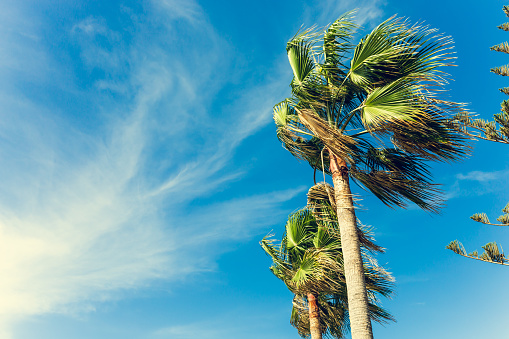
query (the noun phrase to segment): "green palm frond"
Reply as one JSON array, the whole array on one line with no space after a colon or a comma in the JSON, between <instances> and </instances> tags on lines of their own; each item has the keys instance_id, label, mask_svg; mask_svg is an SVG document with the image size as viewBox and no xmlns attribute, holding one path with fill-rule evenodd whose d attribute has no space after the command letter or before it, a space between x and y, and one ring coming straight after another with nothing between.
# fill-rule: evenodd
<instances>
[{"instance_id":1,"label":"green palm frond","mask_svg":"<svg viewBox=\"0 0 509 339\"><path fill-rule=\"evenodd\" d=\"M384 22L367 35L353 48L352 35L355 29L351 13L347 13L321 32L310 29L296 35L288 44L294 79L291 84L292 96L274 107L274 117L277 127L277 136L285 148L298 158L306 161L315 169L330 175L329 164L332 155L345 161L357 183L371 191L389 206L406 206L406 202L415 202L426 210L435 211L440 204L434 203L440 193L432 183L424 164L427 160L442 161L453 161L469 155L470 147L465 143L469 139L457 123L451 122L449 115L465 111L461 104L439 99L440 86L444 84L446 75L440 69L452 62L450 38L439 35L435 30L419 25L410 26L404 19L391 18ZM372 148L393 149L399 156L387 157L387 162L369 156ZM344 64L343 60L346 55L352 56L349 65ZM493 128L486 127L492 135Z\"/></svg>"},{"instance_id":2,"label":"green palm frond","mask_svg":"<svg viewBox=\"0 0 509 339\"><path fill-rule=\"evenodd\" d=\"M436 30L423 26L416 25L409 27L407 23L401 19L391 18L380 25L364 38L356 47L350 70L352 81L360 85L370 87L377 84L383 84L404 77L434 82L440 84L445 83L444 74L436 70L444 66L450 65L453 58L450 51L452 47L452 39L436 34Z\"/></svg>"},{"instance_id":3,"label":"green palm frond","mask_svg":"<svg viewBox=\"0 0 509 339\"><path fill-rule=\"evenodd\" d=\"M325 227L318 227L318 228L313 239L313 245L315 248L327 251L335 251L341 248L341 243L340 239L335 234L331 232Z\"/></svg>"},{"instance_id":4,"label":"green palm frond","mask_svg":"<svg viewBox=\"0 0 509 339\"><path fill-rule=\"evenodd\" d=\"M293 276L291 282L295 284L296 289L300 288L301 289L311 290L314 286L315 281L316 283L318 272L318 265L315 257L309 253L305 253L303 258L300 261L299 265L295 271Z\"/></svg>"},{"instance_id":5,"label":"green palm frond","mask_svg":"<svg viewBox=\"0 0 509 339\"><path fill-rule=\"evenodd\" d=\"M376 69L383 65L387 68L387 73L394 69L396 65L395 61L401 53L404 53L404 45L399 43L405 39L401 34L404 30L405 26L400 19L391 18L378 26L369 34L361 40L354 50L354 54L350 64L350 68L349 75L351 80L356 84L364 86L368 86L373 83L373 77L376 76Z\"/></svg>"},{"instance_id":6,"label":"green palm frond","mask_svg":"<svg viewBox=\"0 0 509 339\"><path fill-rule=\"evenodd\" d=\"M393 145L405 152L416 155L428 160L439 161L454 161L465 157L470 154L471 148L466 142L467 138L460 129L451 124L451 120L446 118L446 112L455 112L462 111L461 105L456 103L432 99L428 99L426 105L426 113L432 119L420 120L419 128L415 129L405 125L391 125L385 126L385 133L392 133L391 138Z\"/></svg>"},{"instance_id":7,"label":"green palm frond","mask_svg":"<svg viewBox=\"0 0 509 339\"><path fill-rule=\"evenodd\" d=\"M353 15L356 11L352 11L346 13L339 18L326 29L323 36L323 49L324 61L321 70L329 81L329 82L336 83L347 73L347 67L343 62L343 58L352 49L351 40L355 31L359 27L355 24Z\"/></svg>"},{"instance_id":8,"label":"green palm frond","mask_svg":"<svg viewBox=\"0 0 509 339\"><path fill-rule=\"evenodd\" d=\"M399 124L415 125L419 126L419 120L427 118L426 113L419 101L414 99L420 96L420 87L404 78L381 87L377 87L368 94L362 106L362 121L368 130L379 127L388 123Z\"/></svg>"},{"instance_id":9,"label":"green palm frond","mask_svg":"<svg viewBox=\"0 0 509 339\"><path fill-rule=\"evenodd\" d=\"M317 35L312 28L297 33L293 38L288 41L286 48L287 55L294 75L294 81L298 84L302 84L315 68L314 56L316 52L314 51L316 47L315 46Z\"/></svg>"},{"instance_id":10,"label":"green palm frond","mask_svg":"<svg viewBox=\"0 0 509 339\"><path fill-rule=\"evenodd\" d=\"M316 222L311 212L307 208L296 212L290 215L286 224L286 229L284 246L283 250L298 252L300 253L305 251L308 243L312 241L312 233L309 232L316 229Z\"/></svg>"},{"instance_id":11,"label":"green palm frond","mask_svg":"<svg viewBox=\"0 0 509 339\"><path fill-rule=\"evenodd\" d=\"M291 292L295 293L290 321L292 325L298 329L300 335L304 337L309 335L309 313L307 301L307 294L312 293L316 296L318 304L322 331L325 337L342 338L349 327L348 318L348 305L342 255L341 239L338 230L337 220L321 221L314 218L314 212L306 208L290 214L285 229L285 233L280 243L276 242L271 234L262 239L261 246L273 261L271 269L275 276L282 280ZM368 252L363 252L366 284L368 289L369 313L373 320L381 322L393 320L392 316L378 305L378 296L384 296L389 297L392 292L393 279L389 273L384 270ZM321 198L314 200L313 205L316 209L328 210L332 213L330 200L324 196L323 190L326 184L319 184L309 192L322 192L316 194ZM363 233L360 240L369 244L370 249L381 249L373 243L372 236L365 227L359 229L359 233Z\"/></svg>"}]
</instances>

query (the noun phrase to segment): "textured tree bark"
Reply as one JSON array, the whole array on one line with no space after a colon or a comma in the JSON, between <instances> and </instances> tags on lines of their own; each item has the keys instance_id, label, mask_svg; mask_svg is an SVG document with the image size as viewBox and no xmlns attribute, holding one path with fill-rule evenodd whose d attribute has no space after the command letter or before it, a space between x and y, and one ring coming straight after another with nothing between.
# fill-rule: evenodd
<instances>
[{"instance_id":1,"label":"textured tree bark","mask_svg":"<svg viewBox=\"0 0 509 339\"><path fill-rule=\"evenodd\" d=\"M307 296L309 309L309 313L310 329L311 339L322 339L322 337L320 325L320 318L318 306L316 298L314 294L308 292Z\"/></svg>"},{"instance_id":2,"label":"textured tree bark","mask_svg":"<svg viewBox=\"0 0 509 339\"><path fill-rule=\"evenodd\" d=\"M334 186L336 204L344 261L344 266L347 289L348 305L352 339L373 339L371 323L368 312L368 301L361 254L352 195L350 190L348 170L345 161L330 153L330 168L332 175Z\"/></svg>"}]
</instances>

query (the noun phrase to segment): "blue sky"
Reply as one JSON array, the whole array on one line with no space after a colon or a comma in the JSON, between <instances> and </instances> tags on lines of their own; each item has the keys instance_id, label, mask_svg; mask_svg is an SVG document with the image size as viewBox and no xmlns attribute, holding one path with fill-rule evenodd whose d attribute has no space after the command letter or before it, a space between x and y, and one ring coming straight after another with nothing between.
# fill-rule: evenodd
<instances>
[{"instance_id":1,"label":"blue sky","mask_svg":"<svg viewBox=\"0 0 509 339\"><path fill-rule=\"evenodd\" d=\"M273 229L279 236L287 214L305 204L305 191L312 183L312 169L292 158L277 141L270 108L288 95L291 72L285 53L285 43L303 24L324 26L347 10L359 7L358 20L367 30L394 13L414 21L422 21L455 38L458 66L449 70L454 79L447 94L452 100L469 103L469 109L488 119L497 112L504 97L496 90L508 83L488 70L507 63L507 56L488 51L491 46L509 39L509 34L495 28L505 21L501 1L329 1L200 1L182 0L110 1L0 0L0 177L0 338L13 339L107 338L160 339L298 338L289 321L291 294L268 270L270 263L257 242ZM374 328L377 339L505 337L506 332L509 269L464 259L443 248L452 240L459 239L469 251L495 240L509 247L509 230L478 226L467 217L481 210L496 218L509 198L508 146L479 141L472 156L460 163L433 165L435 180L442 184L449 202L441 215L429 215L415 208L391 210L357 187L364 209L358 214L363 223L374 226L377 240L388 252L378 258L396 277L396 296L383 302L398 322Z\"/></svg>"}]
</instances>

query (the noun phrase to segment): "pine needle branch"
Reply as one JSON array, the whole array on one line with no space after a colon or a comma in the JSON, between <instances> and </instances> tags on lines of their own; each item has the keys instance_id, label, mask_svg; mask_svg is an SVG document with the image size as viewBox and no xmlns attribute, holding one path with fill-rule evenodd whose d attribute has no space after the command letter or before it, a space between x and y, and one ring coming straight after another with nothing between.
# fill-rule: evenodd
<instances>
[{"instance_id":1,"label":"pine needle branch","mask_svg":"<svg viewBox=\"0 0 509 339\"><path fill-rule=\"evenodd\" d=\"M509 74L509 69L508 65L506 65L502 66L493 68L490 69L491 72L496 74L499 75L504 76L508 76Z\"/></svg>"},{"instance_id":2,"label":"pine needle branch","mask_svg":"<svg viewBox=\"0 0 509 339\"><path fill-rule=\"evenodd\" d=\"M498 28L505 31L509 31L509 23L505 23L496 27Z\"/></svg>"},{"instance_id":3,"label":"pine needle branch","mask_svg":"<svg viewBox=\"0 0 509 339\"><path fill-rule=\"evenodd\" d=\"M472 252L467 254L462 243L457 240L453 240L450 244L446 246L446 249L452 250L455 253L464 257L481 261L502 265L509 266L509 259L505 257L502 247L499 248L496 242L487 243L484 247L483 245L484 252L479 256L477 251Z\"/></svg>"},{"instance_id":4,"label":"pine needle branch","mask_svg":"<svg viewBox=\"0 0 509 339\"><path fill-rule=\"evenodd\" d=\"M470 113L466 111L456 114L449 122L449 127L458 131L474 139L479 139L509 144L509 105L505 100L502 104L501 113L494 115L494 121L489 121L482 119L474 119ZM506 108L508 112L505 111Z\"/></svg>"},{"instance_id":5,"label":"pine needle branch","mask_svg":"<svg viewBox=\"0 0 509 339\"><path fill-rule=\"evenodd\" d=\"M490 50L494 51L501 52L508 54L509 54L509 44L506 42L504 42L497 45L490 47Z\"/></svg>"},{"instance_id":6,"label":"pine needle branch","mask_svg":"<svg viewBox=\"0 0 509 339\"><path fill-rule=\"evenodd\" d=\"M509 203L501 210L504 214L498 217L496 220L500 222L502 224L495 224L490 222L488 216L484 213L477 213L471 216L470 219L483 224L495 226L509 226Z\"/></svg>"}]
</instances>

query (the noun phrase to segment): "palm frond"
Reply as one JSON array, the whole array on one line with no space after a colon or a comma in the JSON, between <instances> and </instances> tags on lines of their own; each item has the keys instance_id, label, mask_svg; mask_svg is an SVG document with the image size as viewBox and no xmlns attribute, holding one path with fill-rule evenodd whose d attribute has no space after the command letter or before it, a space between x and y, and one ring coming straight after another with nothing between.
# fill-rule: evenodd
<instances>
[{"instance_id":1,"label":"palm frond","mask_svg":"<svg viewBox=\"0 0 509 339\"><path fill-rule=\"evenodd\" d=\"M353 148L354 150L358 142L354 139L341 133L325 121L315 114L312 110L306 109L297 110L300 120L306 128L313 132L314 135L322 141L329 151L348 162L352 161L350 154Z\"/></svg>"},{"instance_id":2,"label":"palm frond","mask_svg":"<svg viewBox=\"0 0 509 339\"><path fill-rule=\"evenodd\" d=\"M396 64L393 60L397 59L399 54L403 53L404 46L398 42L405 40L401 33L405 27L404 22L393 17L387 20L378 26L370 33L362 39L356 47L351 61L349 75L350 79L356 84L364 86L368 86L373 83L373 77L376 76L376 70L382 63L385 67L388 74L394 69Z\"/></svg>"},{"instance_id":3,"label":"palm frond","mask_svg":"<svg viewBox=\"0 0 509 339\"><path fill-rule=\"evenodd\" d=\"M370 191L387 206L392 207L398 206L403 208L407 206L406 201L412 202L423 209L437 214L443 203L441 196L441 192L436 185L426 181L416 180L406 177L400 173L387 171L367 172L353 168L350 171L350 175L356 182Z\"/></svg>"},{"instance_id":4,"label":"palm frond","mask_svg":"<svg viewBox=\"0 0 509 339\"><path fill-rule=\"evenodd\" d=\"M405 152L419 156L425 159L436 161L455 161L469 155L472 147L467 143L468 139L464 134L463 130L451 124L451 120L445 117L449 115L448 112L455 113L453 112L462 111L461 104L432 99L428 99L423 108L431 119L421 120L417 129L410 125L394 124L387 125L382 133L392 133L391 138L393 145Z\"/></svg>"},{"instance_id":5,"label":"palm frond","mask_svg":"<svg viewBox=\"0 0 509 339\"><path fill-rule=\"evenodd\" d=\"M430 29L426 26L415 25L411 26L401 19L391 18L377 27L357 45L351 65L350 75L353 82L369 88L375 85L382 85L406 77L422 81L427 81L438 84L444 84L446 74L437 70L442 67L450 65L453 58L451 54L452 42L451 38L439 35L434 29Z\"/></svg>"},{"instance_id":6,"label":"palm frond","mask_svg":"<svg viewBox=\"0 0 509 339\"><path fill-rule=\"evenodd\" d=\"M261 242L262 247L273 260L271 271L286 284L289 290L295 294L290 322L293 326L297 328L301 336L309 336L309 313L307 299L307 294L312 293L316 296L320 315L321 327L324 337L342 338L349 326L348 319L348 305L342 253L341 241L336 220L326 221L320 221L314 218L314 214L308 207L290 214L281 243L276 243L272 235L265 236ZM369 315L373 320L381 322L393 320L392 316L378 305L378 296L384 296L389 297L392 292L393 279L391 275L377 264L376 260L368 252L364 251L363 255L366 284L368 289ZM321 184L309 191L322 192L317 194L320 198L314 201L314 205L317 209L319 204L323 204L322 209L334 213L331 209L331 204L327 193L323 193L326 184ZM373 240L368 228L359 227L361 241L372 245L364 246L379 249L375 244L371 244Z\"/></svg>"},{"instance_id":7,"label":"palm frond","mask_svg":"<svg viewBox=\"0 0 509 339\"><path fill-rule=\"evenodd\" d=\"M337 83L347 72L347 67L343 63L343 59L345 55L352 47L351 40L355 31L359 27L355 24L353 14L354 16L355 11L351 11L344 14L328 27L324 33L323 38L323 48L324 62L320 69L328 80L333 83Z\"/></svg>"},{"instance_id":8,"label":"palm frond","mask_svg":"<svg viewBox=\"0 0 509 339\"><path fill-rule=\"evenodd\" d=\"M286 49L288 57L294 76L294 80L300 85L313 70L315 66L313 55L313 50L314 46L312 37L314 36L309 34L311 30L308 30L295 36L287 43Z\"/></svg>"},{"instance_id":9,"label":"palm frond","mask_svg":"<svg viewBox=\"0 0 509 339\"><path fill-rule=\"evenodd\" d=\"M414 99L420 95L420 86L404 78L381 87L378 87L369 92L362 106L362 120L367 129L373 129L389 123L395 124L414 125L418 128L421 120L427 120L428 116L421 103Z\"/></svg>"}]
</instances>

